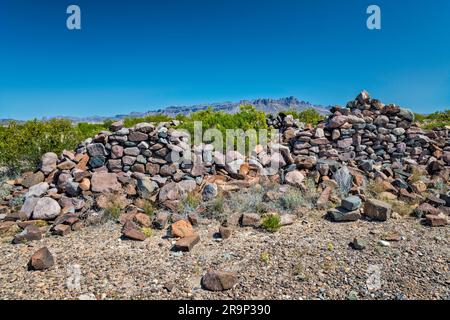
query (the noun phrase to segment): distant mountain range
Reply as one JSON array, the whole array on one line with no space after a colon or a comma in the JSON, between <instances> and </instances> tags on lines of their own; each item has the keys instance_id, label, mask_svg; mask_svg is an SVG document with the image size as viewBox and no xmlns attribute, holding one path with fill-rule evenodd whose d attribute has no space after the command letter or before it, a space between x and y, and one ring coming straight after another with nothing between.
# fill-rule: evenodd
<instances>
[{"instance_id":1,"label":"distant mountain range","mask_svg":"<svg viewBox=\"0 0 450 320\"><path fill-rule=\"evenodd\" d=\"M295 97L285 97L287 98L273 99L266 99L244 100L237 102L230 102L214 103L200 104L188 106L171 106L146 112L132 112L128 114L123 114L112 116L98 116L80 117L60 116L50 117L53 118L67 119L75 123L83 122L94 123L101 123L106 120L119 120L128 117L144 117L148 115L163 114L172 117L174 117L179 114L189 115L189 113L207 109L211 107L216 111L223 111L227 113L235 113L239 111L239 107L244 104L255 106L257 109L266 113L276 113L288 110L302 111L309 108L313 108L322 114L329 114L331 106L314 105L309 102L299 100ZM0 119L0 125L4 124L11 119ZM43 118L44 121L51 118Z\"/></svg>"}]
</instances>

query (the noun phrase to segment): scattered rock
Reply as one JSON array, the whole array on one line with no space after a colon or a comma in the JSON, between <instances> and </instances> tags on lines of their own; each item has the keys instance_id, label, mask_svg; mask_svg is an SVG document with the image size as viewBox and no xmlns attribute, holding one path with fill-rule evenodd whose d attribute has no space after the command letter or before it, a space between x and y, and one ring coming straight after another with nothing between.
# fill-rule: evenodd
<instances>
[{"instance_id":1,"label":"scattered rock","mask_svg":"<svg viewBox=\"0 0 450 320\"><path fill-rule=\"evenodd\" d=\"M215 291L222 291L231 289L237 282L237 278L236 274L232 272L218 271L210 271L202 277L202 285L206 290Z\"/></svg>"},{"instance_id":2,"label":"scattered rock","mask_svg":"<svg viewBox=\"0 0 450 320\"><path fill-rule=\"evenodd\" d=\"M30 260L29 263L29 269L32 270L43 270L51 268L54 264L54 260L53 256L46 246L37 251L32 255Z\"/></svg>"}]
</instances>

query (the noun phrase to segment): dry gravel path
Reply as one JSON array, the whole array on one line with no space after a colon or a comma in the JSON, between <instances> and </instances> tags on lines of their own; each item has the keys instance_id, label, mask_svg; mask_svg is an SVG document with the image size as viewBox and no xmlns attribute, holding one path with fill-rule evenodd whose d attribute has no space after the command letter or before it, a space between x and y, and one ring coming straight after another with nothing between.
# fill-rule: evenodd
<instances>
[{"instance_id":1,"label":"dry gravel path","mask_svg":"<svg viewBox=\"0 0 450 320\"><path fill-rule=\"evenodd\" d=\"M180 254L170 251L174 239L166 238L164 231L156 231L152 237L143 242L120 240L120 226L112 222L97 226L92 226L64 237L48 236L42 240L25 245L13 245L4 242L0 244L0 299L77 299L81 296L102 299L345 299L356 296L360 299L450 299L449 250L449 227L431 228L420 225L416 219L406 218L380 223L362 221L340 224L330 222L313 213L273 234L249 228L238 228L230 239L219 241L213 237L219 226L216 221L197 227L202 241L189 253ZM210 268L235 271L240 279L234 288L224 292L211 292L203 290L200 285L201 276ZM45 244L55 256L55 265L47 271L27 271L26 265L31 255ZM380 271L381 286L378 290L368 291L366 281L374 274L367 271L369 267ZM368 244L365 250L359 251L350 248L349 243L355 236L367 238ZM401 237L400 241L391 242L389 247L383 247L376 243L388 234L395 234Z\"/></svg>"}]
</instances>

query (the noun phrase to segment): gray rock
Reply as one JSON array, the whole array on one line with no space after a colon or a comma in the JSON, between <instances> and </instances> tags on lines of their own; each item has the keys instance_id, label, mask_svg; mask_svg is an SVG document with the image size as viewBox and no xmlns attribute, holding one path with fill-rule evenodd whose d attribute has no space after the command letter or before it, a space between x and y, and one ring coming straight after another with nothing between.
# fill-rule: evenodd
<instances>
[{"instance_id":1,"label":"gray rock","mask_svg":"<svg viewBox=\"0 0 450 320\"><path fill-rule=\"evenodd\" d=\"M53 199L48 197L44 197L44 198L39 199L36 204L33 211L32 218L36 220L51 220L55 218L60 214L61 208L57 201Z\"/></svg>"},{"instance_id":2,"label":"gray rock","mask_svg":"<svg viewBox=\"0 0 450 320\"><path fill-rule=\"evenodd\" d=\"M203 189L202 194L202 196L204 201L208 201L214 198L218 195L218 188L216 184L214 183L207 183Z\"/></svg>"},{"instance_id":3,"label":"gray rock","mask_svg":"<svg viewBox=\"0 0 450 320\"><path fill-rule=\"evenodd\" d=\"M360 208L362 204L362 203L361 199L357 196L351 196L342 200L341 205L341 206L347 210L352 211Z\"/></svg>"},{"instance_id":4,"label":"gray rock","mask_svg":"<svg viewBox=\"0 0 450 320\"><path fill-rule=\"evenodd\" d=\"M35 197L40 197L46 193L49 188L49 184L46 182L42 182L40 183L35 185L31 187L28 191L25 196L26 198Z\"/></svg>"},{"instance_id":5,"label":"gray rock","mask_svg":"<svg viewBox=\"0 0 450 320\"><path fill-rule=\"evenodd\" d=\"M45 153L42 157L41 162L41 166L40 168L42 172L46 175L50 174L53 171L57 168L58 157L55 153L49 152L50 153Z\"/></svg>"}]
</instances>

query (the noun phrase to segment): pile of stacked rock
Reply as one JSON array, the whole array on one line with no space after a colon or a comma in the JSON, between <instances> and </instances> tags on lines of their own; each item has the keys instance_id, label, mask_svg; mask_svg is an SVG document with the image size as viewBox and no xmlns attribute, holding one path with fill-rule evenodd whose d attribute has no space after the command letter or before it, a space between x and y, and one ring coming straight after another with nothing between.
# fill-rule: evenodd
<instances>
[{"instance_id":1,"label":"pile of stacked rock","mask_svg":"<svg viewBox=\"0 0 450 320\"><path fill-rule=\"evenodd\" d=\"M16 195L24 195L25 203L17 210L11 206L0 205L0 221L6 222L20 220L53 221L52 231L56 234L65 234L80 227L80 222L97 209L107 206L105 195L115 193L126 204L128 199L141 198L156 202L176 211L180 200L187 194L195 190L202 191L206 200L217 195L217 186L208 182L210 177L223 176L222 181L246 181L259 175L271 176L275 181L301 187L306 176L312 177L317 183L335 180L336 173L344 164L352 176L354 187L359 188L366 179L377 179L383 183L387 191L406 197L417 197L438 178L445 182L449 182L450 162L450 140L448 127L426 132L414 124L414 114L395 105L385 105L363 92L345 107L334 107L330 116L315 127L305 126L289 116L271 117L268 123L278 128L281 139L264 146L258 144L248 158L233 150L222 153L206 142L197 146L190 146L188 133L173 128L179 124L174 121L160 124L140 123L131 128L124 128L122 122L113 123L109 132L101 132L96 136L81 143L74 152L64 151L61 156L51 153L44 154L39 170L24 174L22 178L12 182L11 193L3 199L3 204L10 203ZM351 199L333 213L336 220L349 218L348 212L358 219L360 202ZM29 230L25 228L17 240L36 237L38 232L35 224L30 224ZM413 168L422 172L428 177L426 182L410 182ZM326 202L330 194L330 186L321 189L322 195L318 202ZM440 199L448 204L448 195L442 195ZM430 215L430 209L424 205L425 215ZM242 183L234 186L246 186Z\"/></svg>"}]
</instances>

